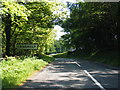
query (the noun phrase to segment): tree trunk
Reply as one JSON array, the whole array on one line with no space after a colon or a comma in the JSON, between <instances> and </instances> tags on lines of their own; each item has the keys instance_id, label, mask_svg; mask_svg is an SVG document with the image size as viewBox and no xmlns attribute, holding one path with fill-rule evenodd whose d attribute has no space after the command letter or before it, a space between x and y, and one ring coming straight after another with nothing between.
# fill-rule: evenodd
<instances>
[{"instance_id":1,"label":"tree trunk","mask_svg":"<svg viewBox=\"0 0 120 90\"><path fill-rule=\"evenodd\" d=\"M9 56L10 54L10 44L11 32L10 33L11 29L11 24L12 20L11 22L11 16L9 14L6 18L6 24L5 28L6 40L6 55Z\"/></svg>"}]
</instances>

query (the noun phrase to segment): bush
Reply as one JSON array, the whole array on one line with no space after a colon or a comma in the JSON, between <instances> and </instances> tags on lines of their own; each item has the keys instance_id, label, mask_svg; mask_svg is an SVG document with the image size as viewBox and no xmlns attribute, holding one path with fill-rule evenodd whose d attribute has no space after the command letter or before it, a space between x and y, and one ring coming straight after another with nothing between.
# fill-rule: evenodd
<instances>
[{"instance_id":1,"label":"bush","mask_svg":"<svg viewBox=\"0 0 120 90\"><path fill-rule=\"evenodd\" d=\"M2 87L5 88L13 88L20 84L22 82L26 80L28 76L32 74L33 71L41 69L42 67L48 64L48 63L42 60L43 59L38 59L34 57L26 57L28 58L24 58L24 60L19 58L19 59L12 58L7 61L4 60L0 62L0 63L2 67Z\"/></svg>"}]
</instances>

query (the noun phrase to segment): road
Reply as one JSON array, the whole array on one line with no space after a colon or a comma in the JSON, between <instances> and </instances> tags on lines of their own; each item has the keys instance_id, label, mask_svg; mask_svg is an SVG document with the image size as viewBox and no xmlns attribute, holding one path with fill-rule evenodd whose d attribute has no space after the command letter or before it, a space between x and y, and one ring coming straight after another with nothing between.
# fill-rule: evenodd
<instances>
[{"instance_id":1,"label":"road","mask_svg":"<svg viewBox=\"0 0 120 90\"><path fill-rule=\"evenodd\" d=\"M56 60L50 64L41 71L39 72L35 75L30 78L29 79L25 84L19 87L20 88L38 88L36 89L44 88L53 89L68 88L68 89L72 88L77 89L81 89L102 90L111 90L109 89L116 90L120 90L119 88L120 88L118 84L119 84L119 69L117 68L106 65L103 64L90 61L83 60L77 59L70 59L60 58L56 58Z\"/></svg>"}]
</instances>

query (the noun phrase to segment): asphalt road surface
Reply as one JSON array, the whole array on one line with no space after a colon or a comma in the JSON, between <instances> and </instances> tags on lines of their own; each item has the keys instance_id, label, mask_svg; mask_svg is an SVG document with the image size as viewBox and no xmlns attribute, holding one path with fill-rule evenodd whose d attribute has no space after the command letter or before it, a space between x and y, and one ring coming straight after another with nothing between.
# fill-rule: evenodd
<instances>
[{"instance_id":1,"label":"asphalt road surface","mask_svg":"<svg viewBox=\"0 0 120 90\"><path fill-rule=\"evenodd\" d=\"M113 67L103 64L90 61L83 60L77 59L72 59L60 58L56 58L56 60L50 64L41 71L37 73L37 74L33 76L23 85L18 88L25 88L42 89L62 89L81 89L102 90L120 90L119 82L119 69L114 67Z\"/></svg>"}]
</instances>

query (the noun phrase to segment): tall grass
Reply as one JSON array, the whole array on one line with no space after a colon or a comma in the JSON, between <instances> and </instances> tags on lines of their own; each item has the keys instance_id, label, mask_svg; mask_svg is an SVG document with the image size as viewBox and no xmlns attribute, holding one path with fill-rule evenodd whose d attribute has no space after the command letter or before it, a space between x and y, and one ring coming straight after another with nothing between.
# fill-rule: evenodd
<instances>
[{"instance_id":1,"label":"tall grass","mask_svg":"<svg viewBox=\"0 0 120 90\"><path fill-rule=\"evenodd\" d=\"M42 67L43 67L48 64L48 63L42 60L43 59L38 59L34 57L25 57L27 58L23 57L25 58L17 58L19 59L13 58L9 58L8 61L4 60L0 62L0 64L2 67L1 66L2 72L2 87L5 88L14 88L22 82L26 80L27 79L29 75L31 75L33 71L42 69Z\"/></svg>"}]
</instances>

